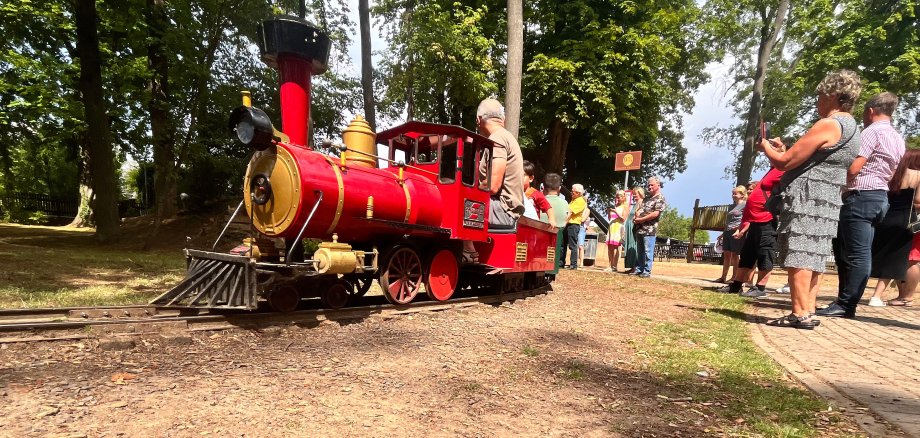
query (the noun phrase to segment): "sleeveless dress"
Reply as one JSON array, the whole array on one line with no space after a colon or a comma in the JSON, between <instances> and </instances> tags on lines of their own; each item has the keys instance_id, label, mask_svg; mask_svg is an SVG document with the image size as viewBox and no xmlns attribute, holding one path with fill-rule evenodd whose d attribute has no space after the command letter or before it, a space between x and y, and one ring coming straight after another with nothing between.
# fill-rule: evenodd
<instances>
[{"instance_id":1,"label":"sleeveless dress","mask_svg":"<svg viewBox=\"0 0 920 438\"><path fill-rule=\"evenodd\" d=\"M632 204L626 221L623 228L624 242L624 252L623 250L624 265L627 270L635 268L638 258L637 240L634 231L634 220L636 212L642 203Z\"/></svg>"},{"instance_id":2,"label":"sleeveless dress","mask_svg":"<svg viewBox=\"0 0 920 438\"><path fill-rule=\"evenodd\" d=\"M826 264L832 253L831 239L836 237L840 210L842 205L841 187L845 186L847 168L855 158L861 145L859 129L854 118L848 115L834 115L833 119L839 123L842 131L840 140L832 147L817 151L797 168L786 171L781 180L783 187L783 204L777 231L777 242L780 264L785 268L797 268L822 273L826 270Z\"/></svg>"},{"instance_id":3,"label":"sleeveless dress","mask_svg":"<svg viewBox=\"0 0 920 438\"><path fill-rule=\"evenodd\" d=\"M883 220L876 226L872 244L872 260L871 277L897 280L901 281L905 280L908 267L908 259L914 235L905 227L909 220L910 212L914 194L914 189L901 189L898 193L888 192L889 208Z\"/></svg>"},{"instance_id":4,"label":"sleeveless dress","mask_svg":"<svg viewBox=\"0 0 920 438\"><path fill-rule=\"evenodd\" d=\"M615 211L608 214L609 226L609 231L607 237L607 245L619 246L623 239L623 233L624 223L628 214L628 205L624 203L615 207Z\"/></svg>"}]
</instances>

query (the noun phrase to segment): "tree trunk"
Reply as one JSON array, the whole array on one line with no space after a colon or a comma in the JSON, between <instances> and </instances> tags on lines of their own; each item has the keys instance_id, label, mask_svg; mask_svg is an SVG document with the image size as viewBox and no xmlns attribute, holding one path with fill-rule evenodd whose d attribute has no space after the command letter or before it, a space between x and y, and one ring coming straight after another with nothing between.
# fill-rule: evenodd
<instances>
[{"instance_id":1,"label":"tree trunk","mask_svg":"<svg viewBox=\"0 0 920 438\"><path fill-rule=\"evenodd\" d=\"M373 73L369 7L369 0L359 0L359 13L361 42L362 74L362 83L364 104L365 118L370 125L372 130L376 130L375 111L375 97L373 91Z\"/></svg>"},{"instance_id":2,"label":"tree trunk","mask_svg":"<svg viewBox=\"0 0 920 438\"><path fill-rule=\"evenodd\" d=\"M754 84L752 92L751 103L746 124L744 144L738 165L737 180L737 185L747 185L750 181L752 171L755 158L755 143L757 139L761 117L763 88L769 61L775 44L784 24L789 8L790 0L781 0L772 17L767 14L762 14L763 22L761 29L761 39L758 51L758 58L754 78Z\"/></svg>"},{"instance_id":3,"label":"tree trunk","mask_svg":"<svg viewBox=\"0 0 920 438\"><path fill-rule=\"evenodd\" d=\"M93 192L91 186L91 179L89 173L89 167L88 158L86 152L87 148L86 144L87 136L82 133L78 135L79 139L77 166L79 181L79 198L80 202L77 213L72 221L68 226L81 228L93 225L92 214Z\"/></svg>"},{"instance_id":4,"label":"tree trunk","mask_svg":"<svg viewBox=\"0 0 920 438\"><path fill-rule=\"evenodd\" d=\"M407 81L406 90L407 112L407 121L415 120L414 86L414 67L412 62L410 61L407 67Z\"/></svg>"},{"instance_id":5,"label":"tree trunk","mask_svg":"<svg viewBox=\"0 0 920 438\"><path fill-rule=\"evenodd\" d=\"M562 175L565 161L567 147L571 133L571 129L565 126L560 119L554 118L550 124L549 131L549 154L545 165L548 172L554 172Z\"/></svg>"},{"instance_id":6,"label":"tree trunk","mask_svg":"<svg viewBox=\"0 0 920 438\"><path fill-rule=\"evenodd\" d=\"M92 205L95 219L97 239L105 243L118 240L120 222L117 203L120 191L116 171L114 152L112 146L112 138L103 95L101 68L101 60L97 29L97 14L94 0L77 0L75 18L76 22L77 50L80 56L80 75L79 86L84 109L84 115L87 125L87 154L90 166L91 187L95 197Z\"/></svg>"},{"instance_id":7,"label":"tree trunk","mask_svg":"<svg viewBox=\"0 0 920 438\"><path fill-rule=\"evenodd\" d=\"M94 195L91 187L81 182L79 186L79 190L80 202L76 216L68 226L71 227L80 228L92 226L93 222L92 214L93 212L91 206L94 201Z\"/></svg>"},{"instance_id":8,"label":"tree trunk","mask_svg":"<svg viewBox=\"0 0 920 438\"><path fill-rule=\"evenodd\" d=\"M520 122L521 104L521 93L523 50L523 11L522 0L507 0L507 23L508 39L505 100L505 127L514 137L518 138Z\"/></svg>"},{"instance_id":9,"label":"tree trunk","mask_svg":"<svg viewBox=\"0 0 920 438\"><path fill-rule=\"evenodd\" d=\"M154 175L154 185L156 204L156 223L175 216L177 212L177 189L176 158L173 143L174 132L170 123L169 64L163 41L168 24L166 15L165 0L147 0L148 50L148 66L151 72L149 85L150 97L148 108L150 114L153 151Z\"/></svg>"}]
</instances>

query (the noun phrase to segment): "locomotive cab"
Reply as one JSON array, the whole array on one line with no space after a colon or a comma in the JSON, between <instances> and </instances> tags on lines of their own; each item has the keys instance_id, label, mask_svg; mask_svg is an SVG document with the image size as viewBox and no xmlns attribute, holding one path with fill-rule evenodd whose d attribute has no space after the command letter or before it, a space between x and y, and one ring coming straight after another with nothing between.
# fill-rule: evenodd
<instances>
[{"instance_id":1,"label":"locomotive cab","mask_svg":"<svg viewBox=\"0 0 920 438\"><path fill-rule=\"evenodd\" d=\"M427 205L423 208L438 208L443 210L441 228L450 230L450 239L478 241L483 242L488 239L488 222L487 217L491 168L491 150L494 144L491 140L460 127L419 122L410 122L377 134L377 143L388 147L387 162L391 171L398 172L400 163L406 163L405 172L427 178L438 186L441 196L441 205Z\"/></svg>"}]
</instances>

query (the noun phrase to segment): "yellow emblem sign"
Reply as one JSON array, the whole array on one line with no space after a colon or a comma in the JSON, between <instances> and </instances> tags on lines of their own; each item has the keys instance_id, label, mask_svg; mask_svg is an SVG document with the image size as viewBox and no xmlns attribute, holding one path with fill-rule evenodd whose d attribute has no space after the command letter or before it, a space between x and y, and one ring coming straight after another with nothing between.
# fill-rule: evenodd
<instances>
[{"instance_id":1,"label":"yellow emblem sign","mask_svg":"<svg viewBox=\"0 0 920 438\"><path fill-rule=\"evenodd\" d=\"M616 154L615 171L623 171L636 170L641 167L641 159L642 151L630 151L628 152L621 152Z\"/></svg>"}]
</instances>

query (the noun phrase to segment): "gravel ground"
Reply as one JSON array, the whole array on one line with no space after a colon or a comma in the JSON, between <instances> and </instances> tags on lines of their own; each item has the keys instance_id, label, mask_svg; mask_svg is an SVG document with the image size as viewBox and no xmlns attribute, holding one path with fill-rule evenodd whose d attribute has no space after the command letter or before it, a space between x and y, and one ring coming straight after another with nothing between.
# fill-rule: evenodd
<instances>
[{"instance_id":1,"label":"gravel ground","mask_svg":"<svg viewBox=\"0 0 920 438\"><path fill-rule=\"evenodd\" d=\"M686 403L666 378L650 372L640 346L657 321L682 322L699 314L679 305L691 300L693 288L593 272L563 272L550 294L508 304L417 314L389 319L374 318L308 327L289 326L258 331L234 330L185 336L138 338L133 348L104 349L94 340L0 345L0 436L214 436L251 437L314 436L710 436L722 434L738 421L718 410L718 404ZM826 430L826 435L837 435L840 430Z\"/></svg>"}]
</instances>

